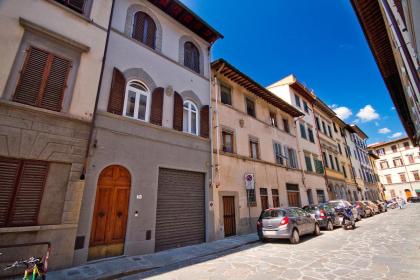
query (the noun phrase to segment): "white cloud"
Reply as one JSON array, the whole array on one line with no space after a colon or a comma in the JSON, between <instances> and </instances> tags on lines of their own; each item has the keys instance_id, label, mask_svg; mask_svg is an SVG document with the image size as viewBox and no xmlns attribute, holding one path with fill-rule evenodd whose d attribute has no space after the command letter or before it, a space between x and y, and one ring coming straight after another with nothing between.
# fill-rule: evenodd
<instances>
[{"instance_id":1,"label":"white cloud","mask_svg":"<svg viewBox=\"0 0 420 280\"><path fill-rule=\"evenodd\" d=\"M381 134L387 134L391 132L391 130L385 127L386 128L382 128L377 131Z\"/></svg>"},{"instance_id":2,"label":"white cloud","mask_svg":"<svg viewBox=\"0 0 420 280\"><path fill-rule=\"evenodd\" d=\"M397 138L402 136L402 133L401 132L397 132L395 133L390 136L387 137L389 138L393 139L391 138Z\"/></svg>"},{"instance_id":3,"label":"white cloud","mask_svg":"<svg viewBox=\"0 0 420 280\"><path fill-rule=\"evenodd\" d=\"M348 108L343 106L339 107L335 106L334 108L333 106L333 110L337 115L337 116L343 120L347 119L348 118L353 114L351 110Z\"/></svg>"},{"instance_id":4,"label":"white cloud","mask_svg":"<svg viewBox=\"0 0 420 280\"><path fill-rule=\"evenodd\" d=\"M356 115L361 121L362 122L368 122L374 120L379 119L380 116L379 115L372 106L368 104L364 108L360 109L358 113Z\"/></svg>"}]
</instances>

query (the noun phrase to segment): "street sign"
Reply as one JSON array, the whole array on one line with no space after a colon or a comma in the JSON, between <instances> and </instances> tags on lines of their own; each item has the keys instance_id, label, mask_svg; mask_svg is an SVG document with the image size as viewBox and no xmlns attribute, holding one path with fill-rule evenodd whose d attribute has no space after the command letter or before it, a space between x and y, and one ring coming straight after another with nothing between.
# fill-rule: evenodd
<instances>
[{"instance_id":1,"label":"street sign","mask_svg":"<svg viewBox=\"0 0 420 280\"><path fill-rule=\"evenodd\" d=\"M246 189L251 190L251 189L255 189L255 178L254 174L250 173L246 173L248 174L245 174L245 185Z\"/></svg>"}]
</instances>

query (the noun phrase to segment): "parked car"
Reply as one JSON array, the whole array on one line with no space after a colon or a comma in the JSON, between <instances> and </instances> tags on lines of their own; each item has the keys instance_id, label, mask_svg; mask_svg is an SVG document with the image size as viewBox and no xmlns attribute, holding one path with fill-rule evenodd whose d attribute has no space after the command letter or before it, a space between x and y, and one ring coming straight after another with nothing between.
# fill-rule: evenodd
<instances>
[{"instance_id":1,"label":"parked car","mask_svg":"<svg viewBox=\"0 0 420 280\"><path fill-rule=\"evenodd\" d=\"M420 197L409 197L407 200L407 202L414 203L420 203Z\"/></svg>"},{"instance_id":2,"label":"parked car","mask_svg":"<svg viewBox=\"0 0 420 280\"><path fill-rule=\"evenodd\" d=\"M367 206L364 202L360 201L356 201L354 205L357 210L362 218L366 218L372 216L373 214L373 212L371 208Z\"/></svg>"},{"instance_id":3,"label":"parked car","mask_svg":"<svg viewBox=\"0 0 420 280\"><path fill-rule=\"evenodd\" d=\"M359 216L358 210L349 203L348 201L344 200L332 200L328 202L328 204L329 206L335 209L336 212L341 212L345 209L351 209L354 217L357 219L355 220L360 220L361 218L361 216Z\"/></svg>"},{"instance_id":4,"label":"parked car","mask_svg":"<svg viewBox=\"0 0 420 280\"><path fill-rule=\"evenodd\" d=\"M336 212L332 207L325 203L320 203L322 204L304 206L303 209L304 210L312 215L317 221L320 227L320 228L324 229L329 230L329 231L334 229L334 226L341 226L340 220Z\"/></svg>"},{"instance_id":5,"label":"parked car","mask_svg":"<svg viewBox=\"0 0 420 280\"><path fill-rule=\"evenodd\" d=\"M285 208L273 208L264 210L261 214L257 222L257 230L260 240L264 242L270 239L289 239L290 243L295 244L299 243L300 239L300 236L308 234L319 235L320 233L320 227L317 221L310 214L305 212L303 209L295 207L289 207Z\"/></svg>"},{"instance_id":6,"label":"parked car","mask_svg":"<svg viewBox=\"0 0 420 280\"><path fill-rule=\"evenodd\" d=\"M385 203L379 200L378 200L371 201L377 205L380 211L381 213L382 211L382 213L387 211L387 208Z\"/></svg>"},{"instance_id":7,"label":"parked car","mask_svg":"<svg viewBox=\"0 0 420 280\"><path fill-rule=\"evenodd\" d=\"M369 207L372 209L374 214L379 214L380 212L379 208L376 204L369 200L364 200L363 202Z\"/></svg>"}]
</instances>

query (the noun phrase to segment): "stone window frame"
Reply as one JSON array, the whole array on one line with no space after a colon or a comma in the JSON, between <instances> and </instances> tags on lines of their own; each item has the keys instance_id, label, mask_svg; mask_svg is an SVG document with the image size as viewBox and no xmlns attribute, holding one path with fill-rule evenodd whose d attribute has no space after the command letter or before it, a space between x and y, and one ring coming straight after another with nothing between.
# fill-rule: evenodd
<instances>
[{"instance_id":1,"label":"stone window frame","mask_svg":"<svg viewBox=\"0 0 420 280\"><path fill-rule=\"evenodd\" d=\"M179 60L178 62L182 65L184 65L184 47L185 43L190 42L196 47L199 53L199 73L197 74L204 75L204 53L199 43L192 37L188 35L184 35L180 37L179 42ZM194 73L196 73L195 71L191 69Z\"/></svg>"},{"instance_id":2,"label":"stone window frame","mask_svg":"<svg viewBox=\"0 0 420 280\"><path fill-rule=\"evenodd\" d=\"M134 22L134 15L138 12L143 12L150 16L154 22L156 26L155 41L155 46L154 50L160 53L162 52L162 26L158 18L154 12L149 8L143 5L137 4L133 4L128 7L126 17L125 25L124 30L124 34L129 38L134 38L132 37ZM141 43L143 42L137 41L148 48L151 48L145 44Z\"/></svg>"},{"instance_id":3,"label":"stone window frame","mask_svg":"<svg viewBox=\"0 0 420 280\"><path fill-rule=\"evenodd\" d=\"M42 49L65 58L71 61L72 68L71 66L67 79L67 85L63 94L62 107L59 113L68 113L70 109L76 83L78 70L80 63L82 52L88 52L89 48L72 41L68 38L21 18L20 19L20 25L24 27L25 29L17 52L7 81L4 93L3 98L7 100L12 100L16 90L16 87L19 81L21 71L27 55L27 51L31 46Z\"/></svg>"},{"instance_id":4,"label":"stone window frame","mask_svg":"<svg viewBox=\"0 0 420 280\"><path fill-rule=\"evenodd\" d=\"M85 0L84 8L83 13L79 13L79 12L71 8L66 5L61 3L56 0L46 0L46 1L51 3L74 14L85 18L88 20L91 20L91 15L93 8L92 10L94 0Z\"/></svg>"}]
</instances>

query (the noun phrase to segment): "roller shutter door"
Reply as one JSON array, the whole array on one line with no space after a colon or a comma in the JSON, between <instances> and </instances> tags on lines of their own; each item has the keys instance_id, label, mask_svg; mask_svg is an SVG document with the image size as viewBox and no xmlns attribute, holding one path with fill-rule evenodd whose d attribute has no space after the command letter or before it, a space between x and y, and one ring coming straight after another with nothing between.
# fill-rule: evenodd
<instances>
[{"instance_id":1,"label":"roller shutter door","mask_svg":"<svg viewBox=\"0 0 420 280\"><path fill-rule=\"evenodd\" d=\"M161 168L159 171L157 208L156 219L155 244L155 251L159 251L177 247L180 247L205 242L205 177L203 173Z\"/></svg>"}]
</instances>

